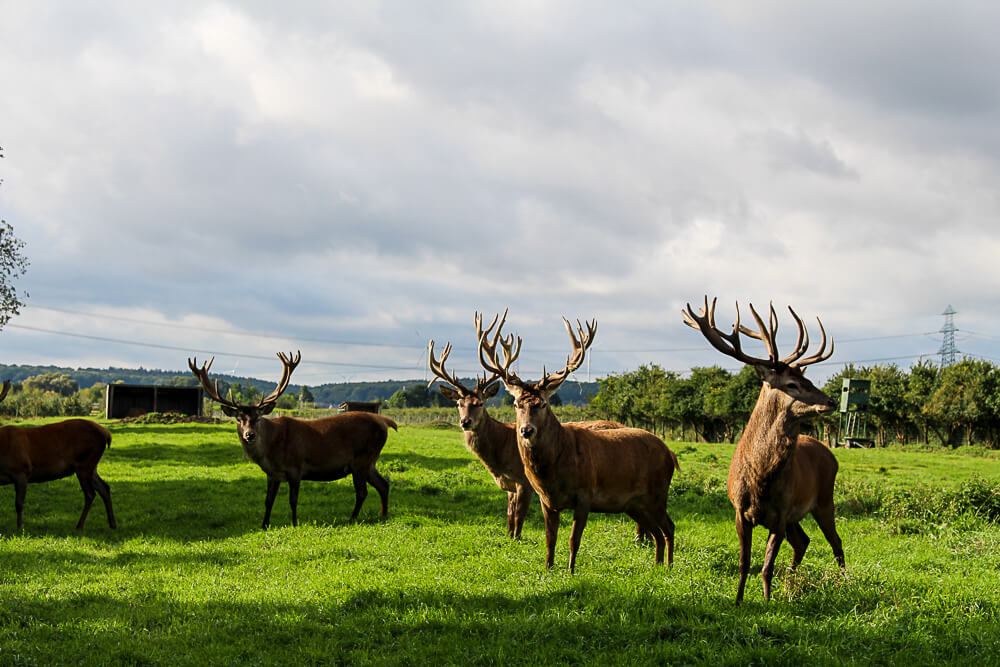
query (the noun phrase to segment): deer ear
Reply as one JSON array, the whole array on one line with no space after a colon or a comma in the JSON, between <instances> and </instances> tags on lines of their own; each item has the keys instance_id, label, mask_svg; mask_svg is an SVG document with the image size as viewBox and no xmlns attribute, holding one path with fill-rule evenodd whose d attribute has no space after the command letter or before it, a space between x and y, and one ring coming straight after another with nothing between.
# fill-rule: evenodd
<instances>
[{"instance_id":1,"label":"deer ear","mask_svg":"<svg viewBox=\"0 0 1000 667\"><path fill-rule=\"evenodd\" d=\"M497 394L500 385L499 381L494 381L485 387L482 393L483 400L490 398Z\"/></svg>"},{"instance_id":2,"label":"deer ear","mask_svg":"<svg viewBox=\"0 0 1000 667\"><path fill-rule=\"evenodd\" d=\"M271 413L276 406L276 402L269 402L259 407L255 412L257 417L266 415Z\"/></svg>"},{"instance_id":3,"label":"deer ear","mask_svg":"<svg viewBox=\"0 0 1000 667\"><path fill-rule=\"evenodd\" d=\"M460 393L453 388L447 385L441 384L438 388L443 396L450 400L458 402L461 398Z\"/></svg>"},{"instance_id":4,"label":"deer ear","mask_svg":"<svg viewBox=\"0 0 1000 667\"><path fill-rule=\"evenodd\" d=\"M238 411L234 408L223 404L219 404L223 413L227 416L231 417L235 417L238 415Z\"/></svg>"},{"instance_id":5,"label":"deer ear","mask_svg":"<svg viewBox=\"0 0 1000 667\"><path fill-rule=\"evenodd\" d=\"M760 379L768 384L772 384L777 374L775 370L767 366L758 364L751 365L752 366Z\"/></svg>"},{"instance_id":6,"label":"deer ear","mask_svg":"<svg viewBox=\"0 0 1000 667\"><path fill-rule=\"evenodd\" d=\"M541 396L543 397L547 403L551 397L558 392L559 386L553 388L540 391Z\"/></svg>"}]
</instances>

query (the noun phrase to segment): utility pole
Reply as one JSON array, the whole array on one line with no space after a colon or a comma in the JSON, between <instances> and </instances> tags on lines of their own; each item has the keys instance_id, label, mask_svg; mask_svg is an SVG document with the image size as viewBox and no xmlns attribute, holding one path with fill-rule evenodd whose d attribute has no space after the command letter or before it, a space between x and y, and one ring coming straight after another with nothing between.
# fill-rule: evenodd
<instances>
[{"instance_id":1,"label":"utility pole","mask_svg":"<svg viewBox=\"0 0 1000 667\"><path fill-rule=\"evenodd\" d=\"M940 331L943 335L943 341L939 353L941 356L941 368L955 363L958 352L955 343L955 333L957 329L954 324L954 316L956 312L949 303L945 311L941 314L945 316L945 323Z\"/></svg>"}]
</instances>

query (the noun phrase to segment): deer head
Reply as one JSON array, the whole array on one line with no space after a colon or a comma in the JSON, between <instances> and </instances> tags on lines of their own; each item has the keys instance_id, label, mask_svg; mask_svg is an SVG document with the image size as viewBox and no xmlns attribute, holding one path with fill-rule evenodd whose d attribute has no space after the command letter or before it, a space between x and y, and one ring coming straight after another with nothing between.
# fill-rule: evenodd
<instances>
[{"instance_id":1,"label":"deer head","mask_svg":"<svg viewBox=\"0 0 1000 667\"><path fill-rule=\"evenodd\" d=\"M434 340L429 342L429 366L436 377L429 382L429 387L439 378L445 383L438 388L445 397L456 402L459 412L460 425L464 431L473 431L481 426L485 417L485 401L497 393L499 386L498 376L494 373L490 375L485 374L477 380L475 388L469 389L463 385L455 374L447 372L444 365L451 351L451 344L447 343L439 361L434 356ZM475 318L478 339L483 337L481 314L477 312ZM496 316L489 329L496 325Z\"/></svg>"},{"instance_id":2,"label":"deer head","mask_svg":"<svg viewBox=\"0 0 1000 667\"><path fill-rule=\"evenodd\" d=\"M287 388L292 372L300 362L301 356L298 351L294 358L281 352L276 354L283 364L283 374L275 389L271 393L254 404L245 405L236 403L220 395L217 380L213 383L207 375L214 358L198 368L196 359L188 359L189 368L200 383L206 394L213 400L219 403L225 415L237 418L238 435L241 441L248 444L253 443L257 437L259 420L273 410L279 397Z\"/></svg>"},{"instance_id":3,"label":"deer head","mask_svg":"<svg viewBox=\"0 0 1000 667\"><path fill-rule=\"evenodd\" d=\"M505 338L500 333L506 317L506 310L493 337L488 338L493 325L480 335L479 348L480 362L485 369L497 375L514 398L514 406L517 417L517 427L519 436L530 445L535 437L554 416L549 408L548 401L570 374L581 366L585 358L586 350L591 346L596 330L596 320L586 324L586 329L577 319L577 335L569 322L564 316L563 321L572 344L572 351L562 369L550 374L543 368L542 379L534 383L527 382L517 377L510 368L520 352L522 340L518 336L516 342L513 334ZM496 348L499 343L503 356L502 363Z\"/></svg>"},{"instance_id":4,"label":"deer head","mask_svg":"<svg viewBox=\"0 0 1000 667\"><path fill-rule=\"evenodd\" d=\"M689 303L682 314L687 325L700 330L709 342L718 350L724 354L753 367L767 388L776 392L772 397L789 418L798 420L830 412L836 408L836 402L812 384L804 375L805 366L829 359L834 350L832 340L826 352L827 337L821 321L817 318L822 337L820 348L814 355L803 358L809 346L809 338L803 322L791 307L788 308L798 327L797 343L793 352L783 358L779 358L776 342L778 320L772 303L769 310L769 320L767 325L751 304L750 309L758 327L757 331L744 326L740 322L738 302L736 306L736 320L731 332L725 333L716 327L714 318L716 298L709 305L707 295L704 306L696 316ZM741 349L740 334L763 341L769 355L766 359L749 356Z\"/></svg>"}]
</instances>

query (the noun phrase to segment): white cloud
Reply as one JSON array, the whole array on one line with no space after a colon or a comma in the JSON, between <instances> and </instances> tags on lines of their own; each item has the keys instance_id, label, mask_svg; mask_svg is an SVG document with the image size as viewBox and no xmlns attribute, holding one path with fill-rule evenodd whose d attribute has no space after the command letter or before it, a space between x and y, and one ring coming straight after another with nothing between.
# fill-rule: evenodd
<instances>
[{"instance_id":1,"label":"white cloud","mask_svg":"<svg viewBox=\"0 0 1000 667\"><path fill-rule=\"evenodd\" d=\"M143 6L122 3L66 13L26 4L5 12L4 105L0 109L3 215L27 243L32 265L24 282L37 306L137 314L146 326L89 316L73 321L74 332L268 356L275 345L300 341L307 358L364 362L375 376L419 367L420 348L429 337L451 340L472 367L471 313L511 308L511 323L532 335L525 362L556 363L566 354L559 315L601 320L595 354L606 371L652 361L674 368L717 361L711 353L661 352L699 347L676 314L684 302L717 293L723 302L790 303L804 316L820 315L836 338L927 331L948 302L986 334L997 331L996 266L1000 140L993 77L1000 53L975 2L912 11L908 5L756 3L752 12L729 3L620 3L535 2L439 5L340 3L320 8L218 2ZM20 360L183 367L183 353L7 329L8 350ZM898 356L874 344L844 345L842 359ZM17 321L59 326L61 318L29 310ZM285 342L218 332L227 330L286 334ZM201 331L162 326L199 320ZM349 346L361 336L378 346Z\"/></svg>"}]
</instances>

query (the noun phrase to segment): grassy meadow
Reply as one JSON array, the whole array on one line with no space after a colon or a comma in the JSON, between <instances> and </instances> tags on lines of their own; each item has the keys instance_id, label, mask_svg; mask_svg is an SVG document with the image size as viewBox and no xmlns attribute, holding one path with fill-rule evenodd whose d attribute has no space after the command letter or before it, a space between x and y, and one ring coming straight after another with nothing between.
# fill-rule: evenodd
<instances>
[{"instance_id":1,"label":"grassy meadow","mask_svg":"<svg viewBox=\"0 0 1000 667\"><path fill-rule=\"evenodd\" d=\"M732 445L672 443L683 468L674 478L669 510L678 527L674 567L654 567L652 548L632 544L633 525L620 516L592 515L584 534L576 576L567 571L570 516L565 515L553 571L545 571L541 513L536 500L519 543L504 537L506 498L463 444L460 430L444 425L405 426L390 435L378 467L391 484L389 518L378 520L378 496L372 489L358 523L347 522L354 500L350 481L303 483L299 503L300 527L291 528L285 485L277 501L270 531L260 530L266 478L239 450L233 424L109 424L114 440L99 469L111 489L120 529L109 530L101 501L95 502L82 535L74 530L83 497L74 478L28 486L24 533L16 534L12 486L0 487L0 664L611 664L1000 664L1000 459L994 451L835 450L841 465L836 498L848 567L842 575L811 517L802 524L813 541L798 572L787 571L792 550L782 546L772 602L764 604L758 576L766 533L755 531L752 575L743 606L733 605L738 569L733 515L723 488Z\"/></svg>"}]
</instances>

